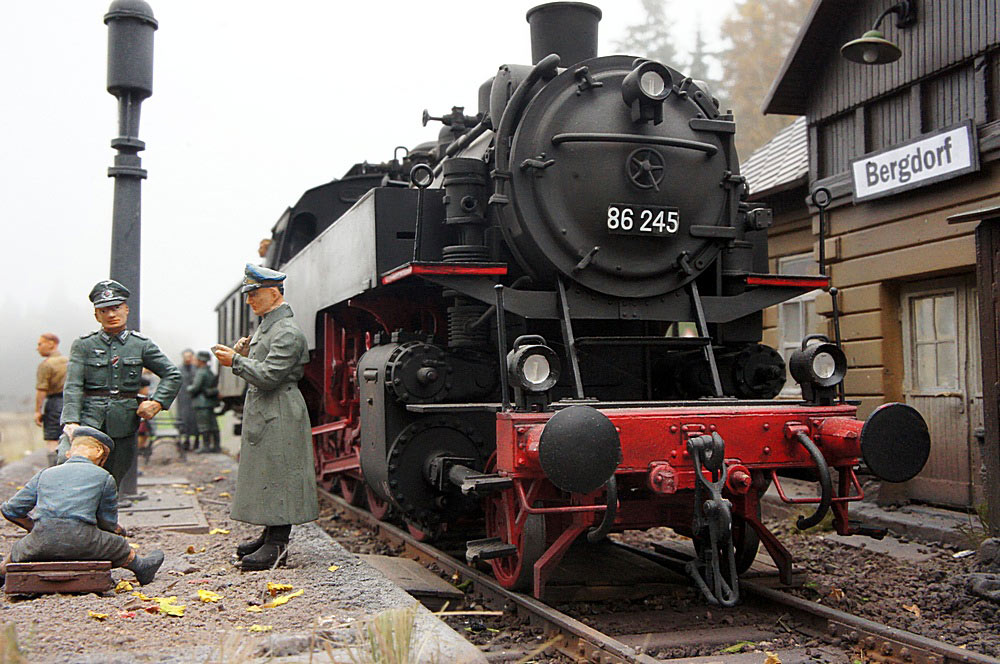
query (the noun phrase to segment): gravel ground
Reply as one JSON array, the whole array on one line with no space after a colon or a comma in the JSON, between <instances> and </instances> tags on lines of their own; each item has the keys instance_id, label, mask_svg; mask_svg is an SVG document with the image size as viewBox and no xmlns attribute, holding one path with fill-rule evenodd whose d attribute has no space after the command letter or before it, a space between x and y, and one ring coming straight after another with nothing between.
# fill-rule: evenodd
<instances>
[{"instance_id":1,"label":"gravel ground","mask_svg":"<svg viewBox=\"0 0 1000 664\"><path fill-rule=\"evenodd\" d=\"M244 662L263 655L279 657L308 651L322 639L338 653L338 661L352 661L345 647L358 643L359 621L384 609L408 605L413 599L333 542L316 526L294 527L287 566L273 571L243 573L233 566L235 544L258 534L255 527L229 520L228 497L235 490L235 462L223 455L190 456L198 462L182 463L168 445L158 446L152 464L139 466L148 475L185 476L193 487L204 487L197 493L210 527L230 530L229 534L185 534L140 527L130 539L144 555L155 547L164 549L167 559L153 583L139 589L147 596L176 597L176 604L186 607L181 618L144 610L155 603L132 596L132 592L77 595L44 595L33 598L5 598L0 601L0 623L15 623L20 646L29 662ZM0 471L0 497L5 499L36 470L16 463ZM441 624L425 611L417 618L417 638L451 646L457 638L436 632ZM267 582L285 584L304 594L278 606L249 611L272 599L267 589ZM5 553L21 531L5 521L0 528ZM218 602L200 602L198 590L208 590L222 596ZM113 569L113 579L135 582L131 571ZM103 621L89 616L88 612L108 615ZM252 632L253 625L261 626L266 631ZM329 661L325 655L315 661Z\"/></svg>"}]
</instances>

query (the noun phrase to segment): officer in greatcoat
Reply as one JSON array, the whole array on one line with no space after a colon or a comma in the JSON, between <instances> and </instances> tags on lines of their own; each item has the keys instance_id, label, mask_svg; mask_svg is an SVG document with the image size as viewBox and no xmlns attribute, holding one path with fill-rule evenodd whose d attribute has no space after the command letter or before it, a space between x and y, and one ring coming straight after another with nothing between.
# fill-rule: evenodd
<instances>
[{"instance_id":1,"label":"officer in greatcoat","mask_svg":"<svg viewBox=\"0 0 1000 664\"><path fill-rule=\"evenodd\" d=\"M95 316L102 329L78 338L72 345L64 391L64 400L61 420L66 434L60 442L60 459L64 459L75 428L80 425L91 426L114 438L115 445L106 466L119 487L136 454L136 435L140 417L148 420L171 405L180 387L180 372L150 339L141 333L127 329L129 290L117 281L105 280L95 285L89 296L95 308ZM154 394L148 399L138 399L143 367L149 369L161 379Z\"/></svg>"},{"instance_id":2,"label":"officer in greatcoat","mask_svg":"<svg viewBox=\"0 0 1000 664\"><path fill-rule=\"evenodd\" d=\"M234 374L245 379L248 385L243 414L242 438L237 484L231 515L236 520L266 526L260 536L237 547L243 570L269 569L284 562L291 526L315 520L319 516L309 416L298 385L309 357L306 339L293 319L293 312L283 298L285 274L247 263L242 290L250 307L262 320L251 338L241 338L233 348L218 344L212 348L222 366L231 366Z\"/></svg>"},{"instance_id":3,"label":"officer in greatcoat","mask_svg":"<svg viewBox=\"0 0 1000 664\"><path fill-rule=\"evenodd\" d=\"M218 376L214 373L209 365L212 355L207 351L202 350L197 352L196 359L197 370L191 384L187 387L187 391L191 398L191 405L195 413L198 433L202 443L200 452L220 452L220 434L215 409L218 405Z\"/></svg>"}]
</instances>

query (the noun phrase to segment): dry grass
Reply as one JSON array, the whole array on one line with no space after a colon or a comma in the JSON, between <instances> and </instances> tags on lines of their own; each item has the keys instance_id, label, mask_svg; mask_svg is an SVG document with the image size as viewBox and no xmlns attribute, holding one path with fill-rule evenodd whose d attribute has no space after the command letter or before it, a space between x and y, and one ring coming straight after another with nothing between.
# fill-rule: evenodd
<instances>
[{"instance_id":1,"label":"dry grass","mask_svg":"<svg viewBox=\"0 0 1000 664\"><path fill-rule=\"evenodd\" d=\"M363 645L348 649L352 664L416 664L427 660L421 659L424 643L414 645L414 638L417 608L415 604L408 608L387 610L358 625L358 636Z\"/></svg>"},{"instance_id":2,"label":"dry grass","mask_svg":"<svg viewBox=\"0 0 1000 664\"><path fill-rule=\"evenodd\" d=\"M4 623L0 629L0 664L26 664L27 661L21 651L18 643L15 624L13 623Z\"/></svg>"}]
</instances>

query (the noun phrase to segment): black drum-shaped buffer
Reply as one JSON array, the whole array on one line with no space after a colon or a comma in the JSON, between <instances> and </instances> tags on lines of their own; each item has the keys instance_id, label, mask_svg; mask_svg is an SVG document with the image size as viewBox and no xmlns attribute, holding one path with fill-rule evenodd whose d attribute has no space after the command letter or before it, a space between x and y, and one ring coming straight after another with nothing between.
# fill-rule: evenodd
<instances>
[{"instance_id":1,"label":"black drum-shaped buffer","mask_svg":"<svg viewBox=\"0 0 1000 664\"><path fill-rule=\"evenodd\" d=\"M930 450L930 438L927 425L920 413L911 406L900 403L888 403L876 409L866 421L861 432L860 444L863 458L873 473L881 479L892 482L904 482L916 476L927 462Z\"/></svg>"},{"instance_id":2,"label":"black drum-shaped buffer","mask_svg":"<svg viewBox=\"0 0 1000 664\"><path fill-rule=\"evenodd\" d=\"M545 425L539 441L539 456L542 469L550 481L557 487L568 492L587 493L597 490L611 478L622 459L620 438L616 427L603 413L589 406L571 406L554 414Z\"/></svg>"}]
</instances>

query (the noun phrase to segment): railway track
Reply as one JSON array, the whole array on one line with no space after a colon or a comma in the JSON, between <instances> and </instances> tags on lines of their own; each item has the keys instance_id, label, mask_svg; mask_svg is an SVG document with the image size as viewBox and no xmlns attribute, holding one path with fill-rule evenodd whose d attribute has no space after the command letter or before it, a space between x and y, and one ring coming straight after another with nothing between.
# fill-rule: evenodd
<instances>
[{"instance_id":1,"label":"railway track","mask_svg":"<svg viewBox=\"0 0 1000 664\"><path fill-rule=\"evenodd\" d=\"M771 642L769 663L793 664L797 662L881 662L903 664L1000 664L1000 660L872 621L782 592L761 581L741 580L744 602L729 610L703 606L678 610L660 605L642 612L595 612L577 617L533 597L504 589L492 578L444 551L416 539L410 533L322 489L320 494L345 518L368 525L385 543L404 547L404 554L469 582L477 602L494 609L502 609L543 630L549 644L572 661L608 663L709 662L763 662L767 656L758 651L749 653L732 652L717 654L728 644ZM626 554L641 557L675 571L683 568L684 552L657 553L619 544L615 546ZM711 658L680 655L709 645L716 653ZM639 623L645 628L641 633L628 633ZM585 592L574 600L586 599Z\"/></svg>"}]
</instances>

